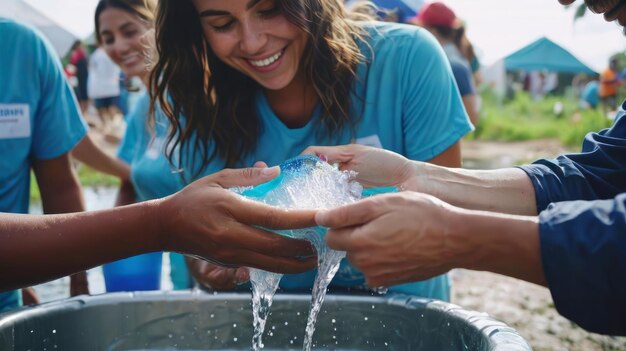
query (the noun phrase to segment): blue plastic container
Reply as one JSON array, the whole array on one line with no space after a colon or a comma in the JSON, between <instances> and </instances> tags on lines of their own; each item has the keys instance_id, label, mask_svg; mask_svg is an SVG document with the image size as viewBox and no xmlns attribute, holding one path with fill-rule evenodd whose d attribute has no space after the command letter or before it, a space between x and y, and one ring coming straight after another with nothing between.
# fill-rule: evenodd
<instances>
[{"instance_id":1,"label":"blue plastic container","mask_svg":"<svg viewBox=\"0 0 626 351\"><path fill-rule=\"evenodd\" d=\"M160 290L162 259L163 252L155 252L131 257L103 265L103 275L107 292L134 291Z\"/></svg>"}]
</instances>

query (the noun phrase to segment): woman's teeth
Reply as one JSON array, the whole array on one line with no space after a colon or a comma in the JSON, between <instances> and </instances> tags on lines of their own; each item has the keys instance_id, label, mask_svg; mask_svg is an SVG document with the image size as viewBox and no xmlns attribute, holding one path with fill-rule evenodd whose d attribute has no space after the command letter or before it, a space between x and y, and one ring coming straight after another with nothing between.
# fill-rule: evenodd
<instances>
[{"instance_id":1,"label":"woman's teeth","mask_svg":"<svg viewBox=\"0 0 626 351\"><path fill-rule=\"evenodd\" d=\"M280 58L284 52L281 50L274 55L268 58L261 60L249 60L250 64L256 67L265 67L270 65Z\"/></svg>"}]
</instances>

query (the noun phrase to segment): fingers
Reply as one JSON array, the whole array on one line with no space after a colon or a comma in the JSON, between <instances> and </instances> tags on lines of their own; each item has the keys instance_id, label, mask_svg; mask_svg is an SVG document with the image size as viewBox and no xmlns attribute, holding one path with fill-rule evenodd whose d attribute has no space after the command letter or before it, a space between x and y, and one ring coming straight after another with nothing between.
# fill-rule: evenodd
<instances>
[{"instance_id":1,"label":"fingers","mask_svg":"<svg viewBox=\"0 0 626 351\"><path fill-rule=\"evenodd\" d=\"M254 163L253 167L258 168L265 168L269 166L265 163L266 162L261 161L258 161Z\"/></svg>"},{"instance_id":2,"label":"fingers","mask_svg":"<svg viewBox=\"0 0 626 351\"><path fill-rule=\"evenodd\" d=\"M251 225L257 225L265 228L276 229L290 229L311 227L316 225L315 218L315 214L318 210L287 210L274 207L241 197L241 200L246 202L242 205L233 210L235 218L240 222Z\"/></svg>"},{"instance_id":3,"label":"fingers","mask_svg":"<svg viewBox=\"0 0 626 351\"><path fill-rule=\"evenodd\" d=\"M218 290L231 290L235 288L236 284L235 277L235 273L237 272L237 268L228 268L216 265L215 265L199 279L203 284L213 289Z\"/></svg>"},{"instance_id":4,"label":"fingers","mask_svg":"<svg viewBox=\"0 0 626 351\"><path fill-rule=\"evenodd\" d=\"M232 169L225 169L204 178L200 181L211 183L215 183L224 188L239 186L251 186L260 184L271 180L280 174L280 167L263 168L259 167L254 168Z\"/></svg>"},{"instance_id":5,"label":"fingers","mask_svg":"<svg viewBox=\"0 0 626 351\"><path fill-rule=\"evenodd\" d=\"M248 268L244 267L240 267L239 269L238 267L235 273L235 282L237 285L245 283L249 281L250 280L250 276Z\"/></svg>"},{"instance_id":6,"label":"fingers","mask_svg":"<svg viewBox=\"0 0 626 351\"><path fill-rule=\"evenodd\" d=\"M305 149L301 154L309 154L314 155L320 157L325 157L328 163L337 163L335 162L343 163L348 162L354 158L356 154L349 149L356 145L350 144L349 145L335 146L311 146Z\"/></svg>"},{"instance_id":7,"label":"fingers","mask_svg":"<svg viewBox=\"0 0 626 351\"><path fill-rule=\"evenodd\" d=\"M237 223L231 230L232 233L236 233L236 236L231 236L225 237L223 241L225 245L268 255L287 257L309 257L316 254L309 241L295 239L284 236L258 228Z\"/></svg>"},{"instance_id":8,"label":"fingers","mask_svg":"<svg viewBox=\"0 0 626 351\"><path fill-rule=\"evenodd\" d=\"M379 216L382 209L381 206L376 206L376 198L368 198L354 203L327 210L320 210L315 216L315 221L318 225L330 228L338 228L347 227L364 224Z\"/></svg>"},{"instance_id":9,"label":"fingers","mask_svg":"<svg viewBox=\"0 0 626 351\"><path fill-rule=\"evenodd\" d=\"M350 251L353 241L353 234L357 228L353 227L347 227L349 228L336 229L332 229L328 231L325 239L329 247L332 249L340 251Z\"/></svg>"}]
</instances>

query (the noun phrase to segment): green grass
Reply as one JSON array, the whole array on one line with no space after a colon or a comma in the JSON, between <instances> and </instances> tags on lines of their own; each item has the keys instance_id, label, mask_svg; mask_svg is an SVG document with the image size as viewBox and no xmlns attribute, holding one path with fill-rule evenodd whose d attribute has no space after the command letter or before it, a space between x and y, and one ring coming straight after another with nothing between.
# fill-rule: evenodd
<instances>
[{"instance_id":1,"label":"green grass","mask_svg":"<svg viewBox=\"0 0 626 351\"><path fill-rule=\"evenodd\" d=\"M119 187L120 183L119 178L99 172L87 166L80 164L77 171L80 183L83 187ZM30 197L31 202L41 202L41 197L34 174L31 174Z\"/></svg>"},{"instance_id":2,"label":"green grass","mask_svg":"<svg viewBox=\"0 0 626 351\"><path fill-rule=\"evenodd\" d=\"M501 141L521 141L537 139L554 138L559 139L564 145L579 147L586 133L609 127L613 123L603 115L600 109L593 110L589 109L582 110L578 107L578 103L571 98L560 96L549 96L539 101L533 101L527 93L518 93L514 99L500 104L490 91L486 91L481 94L483 101L481 116L476 131L469 136L470 139ZM562 113L555 115L554 108L557 103L563 104Z\"/></svg>"}]
</instances>

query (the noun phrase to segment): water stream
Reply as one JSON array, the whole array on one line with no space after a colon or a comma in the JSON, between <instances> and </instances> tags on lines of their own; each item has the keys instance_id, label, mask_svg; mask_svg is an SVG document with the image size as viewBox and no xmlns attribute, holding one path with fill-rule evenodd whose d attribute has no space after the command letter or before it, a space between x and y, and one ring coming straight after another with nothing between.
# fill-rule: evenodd
<instances>
[{"instance_id":1,"label":"water stream","mask_svg":"<svg viewBox=\"0 0 626 351\"><path fill-rule=\"evenodd\" d=\"M262 185L252 188L233 190L243 195L276 207L291 209L307 209L330 208L357 201L361 197L362 187L353 180L354 174L350 172L343 172L312 155L295 157L281 164L281 174L274 180ZM324 240L325 229L317 227L297 230L278 231L281 235L309 240L316 250L318 257L318 272L312 290L312 297L305 335L303 349L309 351L312 346L312 336L315 329L315 324L329 284L334 276L345 253L328 249ZM253 287L253 304L254 326L253 349L257 351L263 347L262 337L274 294L282 275L251 269L250 279Z\"/></svg>"}]
</instances>

